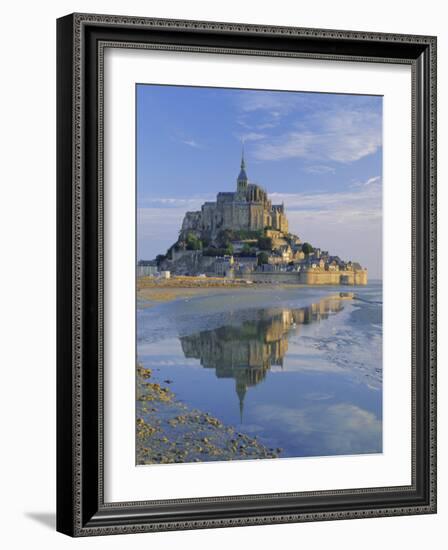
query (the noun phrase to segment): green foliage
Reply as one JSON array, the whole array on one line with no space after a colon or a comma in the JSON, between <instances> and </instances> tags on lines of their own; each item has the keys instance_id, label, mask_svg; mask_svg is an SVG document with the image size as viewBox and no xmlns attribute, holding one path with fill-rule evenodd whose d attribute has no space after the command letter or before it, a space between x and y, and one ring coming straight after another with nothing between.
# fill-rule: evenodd
<instances>
[{"instance_id":1,"label":"green foliage","mask_svg":"<svg viewBox=\"0 0 448 550\"><path fill-rule=\"evenodd\" d=\"M220 248L224 248L230 243L232 239L231 230L221 230L218 234L217 239L217 243Z\"/></svg>"},{"instance_id":2,"label":"green foliage","mask_svg":"<svg viewBox=\"0 0 448 550\"><path fill-rule=\"evenodd\" d=\"M258 246L260 250L271 251L272 251L272 238L263 236L262 236L258 238Z\"/></svg>"},{"instance_id":3,"label":"green foliage","mask_svg":"<svg viewBox=\"0 0 448 550\"><path fill-rule=\"evenodd\" d=\"M167 258L167 256L162 254L158 254L155 259L158 267L163 261L165 261Z\"/></svg>"},{"instance_id":4,"label":"green foliage","mask_svg":"<svg viewBox=\"0 0 448 550\"><path fill-rule=\"evenodd\" d=\"M202 248L202 242L197 236L192 233L188 233L186 239L186 249L189 250L201 250Z\"/></svg>"},{"instance_id":5,"label":"green foliage","mask_svg":"<svg viewBox=\"0 0 448 550\"><path fill-rule=\"evenodd\" d=\"M249 230L238 230L226 229L219 232L217 239L219 246L226 247L230 243L234 241L249 240L256 240L264 235L262 230L255 231Z\"/></svg>"},{"instance_id":6,"label":"green foliage","mask_svg":"<svg viewBox=\"0 0 448 550\"><path fill-rule=\"evenodd\" d=\"M219 254L220 249L221 250L223 251L225 249L221 249L213 247L209 247L203 250L203 256L214 257L221 255L223 254Z\"/></svg>"},{"instance_id":7,"label":"green foliage","mask_svg":"<svg viewBox=\"0 0 448 550\"><path fill-rule=\"evenodd\" d=\"M237 255L240 257L256 257L257 255L257 248L251 246L247 243L245 243L242 249Z\"/></svg>"},{"instance_id":8,"label":"green foliage","mask_svg":"<svg viewBox=\"0 0 448 550\"><path fill-rule=\"evenodd\" d=\"M257 263L260 267L260 265L264 265L269 263L269 256L266 252L262 252L258 255L257 259Z\"/></svg>"},{"instance_id":9,"label":"green foliage","mask_svg":"<svg viewBox=\"0 0 448 550\"><path fill-rule=\"evenodd\" d=\"M250 256L252 250L249 244L245 243L241 251L241 255L244 256Z\"/></svg>"},{"instance_id":10,"label":"green foliage","mask_svg":"<svg viewBox=\"0 0 448 550\"><path fill-rule=\"evenodd\" d=\"M304 253L304 254L308 255L314 251L314 249L310 243L306 242L302 244L302 250Z\"/></svg>"},{"instance_id":11,"label":"green foliage","mask_svg":"<svg viewBox=\"0 0 448 550\"><path fill-rule=\"evenodd\" d=\"M251 239L255 240L259 238L259 237L263 235L263 231L261 230L239 230L234 232L236 237L235 240L251 240Z\"/></svg>"}]
</instances>

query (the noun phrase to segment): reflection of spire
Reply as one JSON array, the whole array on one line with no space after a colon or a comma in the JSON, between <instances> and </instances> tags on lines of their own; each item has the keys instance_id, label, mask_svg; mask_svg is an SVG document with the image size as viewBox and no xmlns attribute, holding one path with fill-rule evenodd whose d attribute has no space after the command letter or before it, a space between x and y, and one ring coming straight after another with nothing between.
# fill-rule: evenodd
<instances>
[{"instance_id":1,"label":"reflection of spire","mask_svg":"<svg viewBox=\"0 0 448 550\"><path fill-rule=\"evenodd\" d=\"M242 425L243 421L244 400L247 388L245 383L237 379L236 384L236 391L239 398L240 418L240 422Z\"/></svg>"},{"instance_id":2,"label":"reflection of spire","mask_svg":"<svg viewBox=\"0 0 448 550\"><path fill-rule=\"evenodd\" d=\"M344 297L338 294L333 297L327 297L306 307L295 309L269 308L261 310L255 319L244 321L240 324L233 317L233 311L229 316L229 325L202 331L198 333L180 337L184 357L199 359L202 367L214 369L218 379L235 379L235 389L239 399L240 419L243 423L244 399L248 389L259 384L264 380L272 366L284 367L284 361L288 348L288 338L290 333L299 334L300 326L328 318L329 314L341 311L344 307ZM350 299L352 293L348 293L347 298Z\"/></svg>"}]
</instances>

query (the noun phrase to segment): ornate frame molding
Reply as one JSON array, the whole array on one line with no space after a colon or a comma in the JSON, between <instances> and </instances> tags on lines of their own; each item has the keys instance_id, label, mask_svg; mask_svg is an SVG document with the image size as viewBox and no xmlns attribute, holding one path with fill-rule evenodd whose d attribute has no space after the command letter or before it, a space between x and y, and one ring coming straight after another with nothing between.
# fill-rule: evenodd
<instances>
[{"instance_id":1,"label":"ornate frame molding","mask_svg":"<svg viewBox=\"0 0 448 550\"><path fill-rule=\"evenodd\" d=\"M85 536L166 530L203 528L433 513L436 509L436 37L193 21L85 14L75 14L58 20L58 327L58 530L73 536ZM363 62L404 63L412 65L413 133L412 155L413 309L412 395L413 421L412 486L367 489L157 501L105 503L103 493L102 401L103 397L103 306L103 182L102 167L103 145L103 56L105 47L142 48L226 54L278 56ZM323 510L312 507L294 512L286 504L280 513L270 513L262 505L268 500L292 499L332 498L339 505ZM213 517L176 519L175 507L199 504L231 506L241 502L239 514L220 512ZM173 518L154 519L154 508L169 505ZM380 504L373 498L379 494L402 495L390 504ZM97 422L93 430L83 421L87 410L97 412ZM96 306L96 328L86 320L87 306ZM344 508L343 501L348 497L359 499L359 508ZM187 31L204 44L196 45L184 43ZM253 47L231 46L237 36L248 41ZM87 125L91 111L99 115L96 128ZM248 500L258 504L256 513L243 509ZM262 47L284 38L277 50ZM88 247L88 236L95 234L97 248ZM96 368L95 380L86 367L88 360ZM417 390L421 384L425 384L423 404ZM339 46L340 53L330 53L329 43ZM417 418L417 406L426 413L424 419ZM139 34L132 41L128 38L136 29ZM311 51L317 42L322 51ZM426 264L420 268L418 261L424 259ZM220 39L229 46L217 45ZM157 31L157 41L151 31Z\"/></svg>"}]
</instances>

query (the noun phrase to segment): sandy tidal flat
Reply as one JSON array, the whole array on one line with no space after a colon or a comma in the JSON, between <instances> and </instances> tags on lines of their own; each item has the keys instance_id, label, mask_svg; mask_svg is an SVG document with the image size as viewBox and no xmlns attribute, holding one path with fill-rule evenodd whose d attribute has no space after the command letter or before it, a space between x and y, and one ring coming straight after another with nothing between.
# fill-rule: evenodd
<instances>
[{"instance_id":1,"label":"sandy tidal flat","mask_svg":"<svg viewBox=\"0 0 448 550\"><path fill-rule=\"evenodd\" d=\"M273 288L294 287L300 288L305 285L274 285L258 284L239 279L212 278L192 277L177 277L170 279L163 279L161 280L150 277L142 277L137 280L137 298L140 302L138 307L149 307L157 303L164 302L169 302L180 299L192 298L200 296L217 295L224 295L230 291L242 291L255 290L272 286Z\"/></svg>"}]
</instances>

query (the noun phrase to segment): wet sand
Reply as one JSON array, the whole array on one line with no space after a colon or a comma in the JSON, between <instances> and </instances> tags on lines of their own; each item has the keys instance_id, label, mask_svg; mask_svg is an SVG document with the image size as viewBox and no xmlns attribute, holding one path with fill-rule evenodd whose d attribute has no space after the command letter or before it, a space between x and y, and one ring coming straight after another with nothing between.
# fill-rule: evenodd
<instances>
[{"instance_id":1,"label":"wet sand","mask_svg":"<svg viewBox=\"0 0 448 550\"><path fill-rule=\"evenodd\" d=\"M259 421L258 417L248 424L252 430L247 430L226 410L222 411L208 403L185 401L184 386L178 384L184 373L169 365L177 348L174 344L165 359L163 344L173 338L175 343L179 337L233 324L241 317L241 323L259 319L258 310L261 303L274 309L303 308L310 304L321 304L325 314L327 302L351 301L357 298L353 292L340 292L347 289L312 287L305 285L245 284L199 278L175 278L166 280L139 281L138 295L140 314L139 323L142 330L139 346L139 359L144 364L137 369L136 436L136 465L270 458L289 456L303 456L297 451L290 451L284 440L264 436L263 429L256 438L253 428ZM313 368L319 366L319 360L326 364L324 355L332 355L332 371L344 375L337 360L340 355L339 336L335 342L333 332L325 339L324 324L319 323L319 339L315 342L312 334L307 334L298 351L307 363L312 359ZM155 353L161 353L162 363L147 359ZM328 350L320 349L329 338ZM345 349L347 336L341 327ZM184 352L180 351L180 360L185 361ZM294 369L286 376L295 376ZM266 420L263 425L265 430L269 424ZM238 403L231 399L231 407ZM198 379L197 384L207 383ZM290 344L295 345L293 335Z\"/></svg>"},{"instance_id":2,"label":"wet sand","mask_svg":"<svg viewBox=\"0 0 448 550\"><path fill-rule=\"evenodd\" d=\"M178 299L191 298L202 296L208 296L212 294L224 294L230 290L242 289L247 290L247 287L199 287L195 288L181 287L162 287L143 288L137 291L137 297L138 299L148 303L139 304L139 307L148 307L157 303L164 302L170 302Z\"/></svg>"},{"instance_id":3,"label":"wet sand","mask_svg":"<svg viewBox=\"0 0 448 550\"><path fill-rule=\"evenodd\" d=\"M238 279L191 277L177 277L170 279L156 279L149 277L142 277L137 280L137 299L141 302L138 307L150 307L158 303L165 302L170 302L175 300L203 296L226 294L229 290L239 291L251 289L255 290L271 286L277 288L281 288L285 287L292 288L294 287L301 288L307 285L291 284L287 285L258 283L249 282L242 279Z\"/></svg>"},{"instance_id":4,"label":"wet sand","mask_svg":"<svg viewBox=\"0 0 448 550\"><path fill-rule=\"evenodd\" d=\"M137 289L137 298L139 302L138 307L143 308L151 307L159 303L170 302L177 300L188 299L204 296L213 296L226 295L229 291L242 292L249 290L253 292L264 290L270 286L266 284L258 285L254 285L250 286L243 285L227 286L215 286L193 287L173 286L169 287L163 285ZM354 292L339 292L329 296L327 299L350 300L357 297ZM271 286L277 290L286 288L290 289L295 288L306 288L306 285L271 285Z\"/></svg>"}]
</instances>

